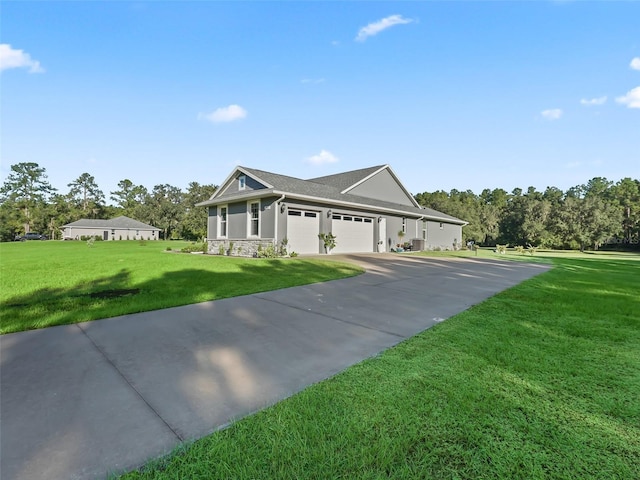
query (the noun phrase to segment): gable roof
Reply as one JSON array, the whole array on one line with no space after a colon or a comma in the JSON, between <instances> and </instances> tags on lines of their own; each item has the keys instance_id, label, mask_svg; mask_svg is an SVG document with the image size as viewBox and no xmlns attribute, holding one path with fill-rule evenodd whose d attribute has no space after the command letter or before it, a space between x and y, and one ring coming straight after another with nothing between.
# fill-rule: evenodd
<instances>
[{"instance_id":1,"label":"gable roof","mask_svg":"<svg viewBox=\"0 0 640 480\"><path fill-rule=\"evenodd\" d=\"M120 229L139 229L160 231L160 229L158 228L130 218L125 216L120 216L112 219L81 219L62 226L63 227L74 227L97 228Z\"/></svg>"},{"instance_id":2,"label":"gable roof","mask_svg":"<svg viewBox=\"0 0 640 480\"><path fill-rule=\"evenodd\" d=\"M368 178L387 166L384 165L376 166L347 172L309 179L308 181L332 186L337 188L341 191L349 190L351 188L362 182L364 179Z\"/></svg>"},{"instance_id":3,"label":"gable roof","mask_svg":"<svg viewBox=\"0 0 640 480\"><path fill-rule=\"evenodd\" d=\"M417 203L414 207L377 199L344 193L376 173L389 167L384 165L308 180L240 166L236 167L223 185L235 178L238 171L249 176L267 188L226 194L224 188L217 190L208 201L200 202L195 206L205 206L221 204L227 202L245 200L273 195L299 199L334 205L342 205L377 211L386 211L409 215L415 217L422 217L465 225L469 223L457 218L432 209L420 207ZM396 176L391 172L396 180Z\"/></svg>"}]
</instances>

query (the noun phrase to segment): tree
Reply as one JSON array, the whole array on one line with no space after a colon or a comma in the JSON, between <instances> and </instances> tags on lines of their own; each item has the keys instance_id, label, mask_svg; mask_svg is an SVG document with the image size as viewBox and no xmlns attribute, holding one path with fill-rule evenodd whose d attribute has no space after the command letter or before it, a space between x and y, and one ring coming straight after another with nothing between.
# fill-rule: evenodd
<instances>
[{"instance_id":1,"label":"tree","mask_svg":"<svg viewBox=\"0 0 640 480\"><path fill-rule=\"evenodd\" d=\"M18 222L20 222L26 234L30 231L36 207L41 206L46 201L48 196L56 190L50 184L47 180L46 169L39 166L37 163L27 162L11 165L11 173L7 178L0 191L0 199L2 204L8 203L7 208L13 208L18 209L20 213L17 217Z\"/></svg>"},{"instance_id":2,"label":"tree","mask_svg":"<svg viewBox=\"0 0 640 480\"><path fill-rule=\"evenodd\" d=\"M640 181L627 177L622 179L612 187L612 195L622 208L623 212L623 233L625 242L630 243L634 238L637 239L640 237Z\"/></svg>"},{"instance_id":3,"label":"tree","mask_svg":"<svg viewBox=\"0 0 640 480\"><path fill-rule=\"evenodd\" d=\"M567 196L564 202L563 208L558 212L557 227L565 239L576 241L582 252L588 245L596 249L605 241L619 232L621 228L622 214L613 204L605 202L600 196L586 196L581 198L573 196Z\"/></svg>"},{"instance_id":4,"label":"tree","mask_svg":"<svg viewBox=\"0 0 640 480\"><path fill-rule=\"evenodd\" d=\"M168 239L177 228L182 217L183 212L183 208L181 204L183 195L181 190L177 187L172 186L168 184L156 185L151 193L146 195L144 203L138 206L135 211L136 219L157 227L163 230L163 238Z\"/></svg>"},{"instance_id":5,"label":"tree","mask_svg":"<svg viewBox=\"0 0 640 480\"><path fill-rule=\"evenodd\" d=\"M129 217L135 218L135 210L138 205L144 202L145 198L148 193L146 187L139 185L135 185L130 179L123 179L118 184L119 190L111 192L111 200L115 201L117 206L122 209L122 214Z\"/></svg>"},{"instance_id":6,"label":"tree","mask_svg":"<svg viewBox=\"0 0 640 480\"><path fill-rule=\"evenodd\" d=\"M180 223L180 237L194 241L205 237L207 232L207 223L208 215L207 208L194 206L198 203L209 199L218 188L213 185L201 185L197 182L191 182L183 198L184 217Z\"/></svg>"},{"instance_id":7,"label":"tree","mask_svg":"<svg viewBox=\"0 0 640 480\"><path fill-rule=\"evenodd\" d=\"M103 193L98 187L95 181L95 178L88 173L83 173L75 180L67 185L71 188L68 195L85 213L90 210L96 215L98 210L103 206L105 197Z\"/></svg>"}]
</instances>

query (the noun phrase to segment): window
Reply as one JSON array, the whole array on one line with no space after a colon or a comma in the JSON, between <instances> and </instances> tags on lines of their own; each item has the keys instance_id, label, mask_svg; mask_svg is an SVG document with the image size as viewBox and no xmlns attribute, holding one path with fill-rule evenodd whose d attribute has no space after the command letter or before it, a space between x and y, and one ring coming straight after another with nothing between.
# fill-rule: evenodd
<instances>
[{"instance_id":1,"label":"window","mask_svg":"<svg viewBox=\"0 0 640 480\"><path fill-rule=\"evenodd\" d=\"M365 218L364 221L366 223L372 223L372 219L370 218Z\"/></svg>"},{"instance_id":2,"label":"window","mask_svg":"<svg viewBox=\"0 0 640 480\"><path fill-rule=\"evenodd\" d=\"M249 228L250 236L259 236L259 222L260 202L251 202L249 206L249 217L250 223Z\"/></svg>"},{"instance_id":3,"label":"window","mask_svg":"<svg viewBox=\"0 0 640 480\"><path fill-rule=\"evenodd\" d=\"M444 225L441 221L439 224L439 227L440 229L444 229Z\"/></svg>"},{"instance_id":4,"label":"window","mask_svg":"<svg viewBox=\"0 0 640 480\"><path fill-rule=\"evenodd\" d=\"M333 216L332 214L332 219L335 220L341 220L343 216L334 214Z\"/></svg>"},{"instance_id":5,"label":"window","mask_svg":"<svg viewBox=\"0 0 640 480\"><path fill-rule=\"evenodd\" d=\"M348 216L343 216L343 220L346 221L352 221L352 217Z\"/></svg>"},{"instance_id":6,"label":"window","mask_svg":"<svg viewBox=\"0 0 640 480\"><path fill-rule=\"evenodd\" d=\"M244 175L242 175L238 177L238 189L240 190L244 190L246 186L246 176Z\"/></svg>"},{"instance_id":7,"label":"window","mask_svg":"<svg viewBox=\"0 0 640 480\"><path fill-rule=\"evenodd\" d=\"M402 232L406 234L406 218L403 217L402 220Z\"/></svg>"},{"instance_id":8,"label":"window","mask_svg":"<svg viewBox=\"0 0 640 480\"><path fill-rule=\"evenodd\" d=\"M354 217L354 221L357 222L361 222L364 220L360 217Z\"/></svg>"},{"instance_id":9,"label":"window","mask_svg":"<svg viewBox=\"0 0 640 480\"><path fill-rule=\"evenodd\" d=\"M291 216L302 216L302 212L300 211L292 210L288 210L288 215Z\"/></svg>"},{"instance_id":10,"label":"window","mask_svg":"<svg viewBox=\"0 0 640 480\"><path fill-rule=\"evenodd\" d=\"M426 240L427 238L427 221L425 220L423 220L422 225L422 236L423 240Z\"/></svg>"},{"instance_id":11,"label":"window","mask_svg":"<svg viewBox=\"0 0 640 480\"><path fill-rule=\"evenodd\" d=\"M227 237L227 219L228 209L225 205L224 207L220 207L219 212L219 222L218 237Z\"/></svg>"},{"instance_id":12,"label":"window","mask_svg":"<svg viewBox=\"0 0 640 480\"><path fill-rule=\"evenodd\" d=\"M317 213L313 212L305 212L304 215L306 217L312 218L316 218L317 217Z\"/></svg>"}]
</instances>

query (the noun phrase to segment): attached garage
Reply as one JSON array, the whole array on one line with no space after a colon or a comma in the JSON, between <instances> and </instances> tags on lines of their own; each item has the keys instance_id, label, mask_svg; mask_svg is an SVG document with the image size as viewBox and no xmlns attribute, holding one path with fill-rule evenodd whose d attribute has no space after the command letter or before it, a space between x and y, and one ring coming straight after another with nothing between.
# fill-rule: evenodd
<instances>
[{"instance_id":1,"label":"attached garage","mask_svg":"<svg viewBox=\"0 0 640 480\"><path fill-rule=\"evenodd\" d=\"M318 235L320 231L320 217L319 212L294 209L287 209L287 235L289 250L301 254L319 254L319 240Z\"/></svg>"},{"instance_id":2,"label":"attached garage","mask_svg":"<svg viewBox=\"0 0 640 480\"><path fill-rule=\"evenodd\" d=\"M373 218L349 215L338 215L334 214L332 217L332 232L336 237L336 246L333 252L340 253L374 252L374 223Z\"/></svg>"}]
</instances>

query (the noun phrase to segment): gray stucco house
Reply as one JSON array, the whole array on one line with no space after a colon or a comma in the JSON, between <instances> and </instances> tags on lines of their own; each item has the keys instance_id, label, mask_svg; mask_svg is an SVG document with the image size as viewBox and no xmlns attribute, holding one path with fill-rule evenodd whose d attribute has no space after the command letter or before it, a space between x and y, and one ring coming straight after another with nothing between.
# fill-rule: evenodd
<instances>
[{"instance_id":1,"label":"gray stucco house","mask_svg":"<svg viewBox=\"0 0 640 480\"><path fill-rule=\"evenodd\" d=\"M462 228L467 222L434 210L420 207L395 174L388 164L338 174L305 180L240 166L236 167L210 199L197 205L208 207L208 230L207 238L210 254L227 249L233 241L234 254L251 255L256 252L259 244L264 248L269 244L279 245L286 238L288 242L288 250L301 254L325 253L323 243L318 237L318 233L333 233L336 237L336 245L332 253L387 252L399 243L412 242L415 249L454 249L462 242ZM401 239L398 231L406 233Z\"/></svg>"},{"instance_id":2,"label":"gray stucco house","mask_svg":"<svg viewBox=\"0 0 640 480\"><path fill-rule=\"evenodd\" d=\"M78 240L83 237L94 236L100 237L104 240L158 240L160 229L125 216L120 216L115 218L106 220L102 219L82 219L62 226L64 239Z\"/></svg>"}]
</instances>

